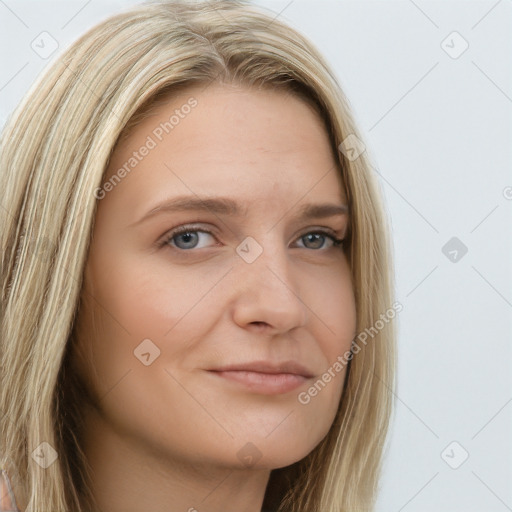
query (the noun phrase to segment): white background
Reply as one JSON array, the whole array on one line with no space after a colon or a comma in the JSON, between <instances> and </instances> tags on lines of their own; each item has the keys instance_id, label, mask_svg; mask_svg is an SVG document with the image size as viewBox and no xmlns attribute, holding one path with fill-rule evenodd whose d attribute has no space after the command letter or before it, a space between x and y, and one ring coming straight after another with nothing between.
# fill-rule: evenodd
<instances>
[{"instance_id":1,"label":"white background","mask_svg":"<svg viewBox=\"0 0 512 512\"><path fill-rule=\"evenodd\" d=\"M512 148L512 4L511 0L490 1L283 1L257 1L306 34L329 60L352 106L374 164L391 219L396 271L396 295L404 309L399 315L399 367L396 412L389 442L377 512L502 512L512 509L512 422L511 349L512 278L511 274ZM42 1L0 0L0 125L47 62L92 25L135 1ZM34 52L30 43L45 30L59 43L59 50L46 60ZM460 247L454 263L441 250L452 237L457 237L469 250L461 257ZM457 54L465 42L453 33L457 31L470 47L455 59L442 48ZM470 456L457 470L450 467L460 461L464 449ZM455 440L458 445L445 450Z\"/></svg>"}]
</instances>

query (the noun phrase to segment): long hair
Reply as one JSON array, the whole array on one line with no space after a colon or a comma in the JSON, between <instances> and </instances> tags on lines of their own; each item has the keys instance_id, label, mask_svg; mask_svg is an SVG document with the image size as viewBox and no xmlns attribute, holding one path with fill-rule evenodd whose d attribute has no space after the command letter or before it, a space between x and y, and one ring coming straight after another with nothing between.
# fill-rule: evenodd
<instances>
[{"instance_id":1,"label":"long hair","mask_svg":"<svg viewBox=\"0 0 512 512\"><path fill-rule=\"evenodd\" d=\"M357 332L373 332L350 360L337 415L327 435L309 455L289 467L272 470L263 507L282 512L362 512L374 509L386 439L393 409L396 363L394 321L375 327L393 302L393 277L388 225L380 192L367 150L356 157L343 144L348 140L363 140L348 102L333 71L309 40L270 13L243 0L197 1L163 0L133 7L96 25L57 58L32 86L5 125L0 139L1 313L0 360L0 464L12 477L15 491L25 498L27 512L89 512L96 510L88 484L88 466L80 444L83 422L80 406L85 390L70 367L77 313L81 303L83 278L97 206L96 191L101 185L115 145L159 100L189 86L222 82L293 92L314 106L324 122L348 199L351 223L348 254L356 300ZM48 464L36 463L41 456Z\"/></svg>"}]
</instances>

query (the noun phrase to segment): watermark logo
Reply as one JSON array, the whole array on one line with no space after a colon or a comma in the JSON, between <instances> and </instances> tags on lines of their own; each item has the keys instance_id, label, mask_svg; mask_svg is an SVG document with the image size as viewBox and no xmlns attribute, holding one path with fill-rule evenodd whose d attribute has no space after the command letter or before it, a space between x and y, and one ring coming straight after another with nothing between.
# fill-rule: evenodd
<instances>
[{"instance_id":1,"label":"watermark logo","mask_svg":"<svg viewBox=\"0 0 512 512\"><path fill-rule=\"evenodd\" d=\"M32 41L30 45L33 51L41 58L46 60L58 49L59 45L56 39L50 34L46 31L43 31Z\"/></svg>"},{"instance_id":2,"label":"watermark logo","mask_svg":"<svg viewBox=\"0 0 512 512\"><path fill-rule=\"evenodd\" d=\"M319 394L336 376L342 372L349 362L361 349L360 343L366 345L369 336L373 339L397 314L402 311L403 305L397 301L384 313L380 314L379 320L375 321L374 325L358 334L352 342L352 348L343 354L338 356L336 361L316 380L314 384L305 391L300 392L297 397L298 402L303 405L309 404L313 398Z\"/></svg>"},{"instance_id":3,"label":"watermark logo","mask_svg":"<svg viewBox=\"0 0 512 512\"><path fill-rule=\"evenodd\" d=\"M196 98L192 97L178 109L175 109L174 113L168 120L161 123L153 129L151 135L148 135L144 143L135 151L133 151L132 155L102 186L94 189L94 197L99 200L103 199L107 193L111 191L153 150L164 138L164 134L169 134L192 110L198 103Z\"/></svg>"},{"instance_id":4,"label":"watermark logo","mask_svg":"<svg viewBox=\"0 0 512 512\"><path fill-rule=\"evenodd\" d=\"M338 148L347 158L349 161L353 161L357 159L366 149L366 147L362 140L358 138L355 134L350 134L339 144Z\"/></svg>"},{"instance_id":5,"label":"watermark logo","mask_svg":"<svg viewBox=\"0 0 512 512\"><path fill-rule=\"evenodd\" d=\"M468 251L468 247L458 238L454 236L443 246L441 250L444 255L453 263L457 263L465 256Z\"/></svg>"},{"instance_id":6,"label":"watermark logo","mask_svg":"<svg viewBox=\"0 0 512 512\"><path fill-rule=\"evenodd\" d=\"M137 359L142 362L145 366L149 366L160 356L161 352L158 346L149 339L144 339L135 349L133 353Z\"/></svg>"},{"instance_id":7,"label":"watermark logo","mask_svg":"<svg viewBox=\"0 0 512 512\"><path fill-rule=\"evenodd\" d=\"M445 52L449 56L453 59L457 59L469 48L469 44L465 38L457 31L453 31L441 42L440 46Z\"/></svg>"},{"instance_id":8,"label":"watermark logo","mask_svg":"<svg viewBox=\"0 0 512 512\"><path fill-rule=\"evenodd\" d=\"M467 451L461 444L456 441L452 441L441 453L441 457L446 463L449 466L453 469L457 469L468 459L469 455Z\"/></svg>"},{"instance_id":9,"label":"watermark logo","mask_svg":"<svg viewBox=\"0 0 512 512\"><path fill-rule=\"evenodd\" d=\"M262 457L262 453L252 442L248 442L237 452L237 456L240 461L246 467L251 467L259 461Z\"/></svg>"},{"instance_id":10,"label":"watermark logo","mask_svg":"<svg viewBox=\"0 0 512 512\"><path fill-rule=\"evenodd\" d=\"M47 442L43 442L32 452L31 456L33 460L43 468L45 469L52 465L58 457L57 451Z\"/></svg>"},{"instance_id":11,"label":"watermark logo","mask_svg":"<svg viewBox=\"0 0 512 512\"><path fill-rule=\"evenodd\" d=\"M259 243L252 237L248 236L237 246L236 251L239 256L247 263L251 263L255 261L262 253L263 249Z\"/></svg>"}]
</instances>

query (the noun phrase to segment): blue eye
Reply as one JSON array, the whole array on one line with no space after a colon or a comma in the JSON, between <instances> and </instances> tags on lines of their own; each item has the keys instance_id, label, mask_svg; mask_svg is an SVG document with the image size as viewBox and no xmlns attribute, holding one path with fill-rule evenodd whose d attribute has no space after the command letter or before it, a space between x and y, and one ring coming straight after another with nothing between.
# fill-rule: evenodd
<instances>
[{"instance_id":1,"label":"blue eye","mask_svg":"<svg viewBox=\"0 0 512 512\"><path fill-rule=\"evenodd\" d=\"M179 250L184 251L203 248L209 246L203 244L203 246L198 245L201 238L200 234L206 235L215 239L215 236L210 230L200 229L194 226L182 226L172 231L168 235L161 243L162 247L166 245ZM330 248L339 248L343 247L343 239L338 239L334 232L321 230L317 230L308 232L298 238L304 245L301 247L314 250L326 250ZM326 241L330 241L330 245L325 247Z\"/></svg>"},{"instance_id":2,"label":"blue eye","mask_svg":"<svg viewBox=\"0 0 512 512\"><path fill-rule=\"evenodd\" d=\"M182 250L193 249L198 248L198 243L200 238L198 234L200 233L209 235L210 236L214 236L209 231L199 230L185 227L185 228L177 230L171 234L165 241L165 243L173 242L173 245Z\"/></svg>"},{"instance_id":3,"label":"blue eye","mask_svg":"<svg viewBox=\"0 0 512 512\"><path fill-rule=\"evenodd\" d=\"M325 239L330 239L332 243L332 247L338 247L342 245L343 240L337 238L333 235L322 231L314 231L301 236L299 240L306 241L314 243L312 247L305 247L312 249L319 249L323 248Z\"/></svg>"}]
</instances>

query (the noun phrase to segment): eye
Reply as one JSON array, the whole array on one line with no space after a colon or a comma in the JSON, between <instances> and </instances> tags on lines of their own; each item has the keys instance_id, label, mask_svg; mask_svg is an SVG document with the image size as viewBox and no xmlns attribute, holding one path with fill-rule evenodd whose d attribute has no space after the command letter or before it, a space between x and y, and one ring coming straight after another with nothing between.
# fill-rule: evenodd
<instances>
[{"instance_id":1,"label":"eye","mask_svg":"<svg viewBox=\"0 0 512 512\"><path fill-rule=\"evenodd\" d=\"M162 245L168 244L179 249L184 250L202 248L205 246L198 245L200 238L199 234L207 235L211 237L215 236L210 231L203 229L197 229L192 226L183 226L172 231L163 241Z\"/></svg>"},{"instance_id":2,"label":"eye","mask_svg":"<svg viewBox=\"0 0 512 512\"><path fill-rule=\"evenodd\" d=\"M325 248L324 246L326 239L329 239L331 243L330 247L342 247L343 243L343 239L338 239L334 233L327 232L322 230L320 231L315 231L309 232L299 238L305 244L306 248L313 249L320 249Z\"/></svg>"}]
</instances>

